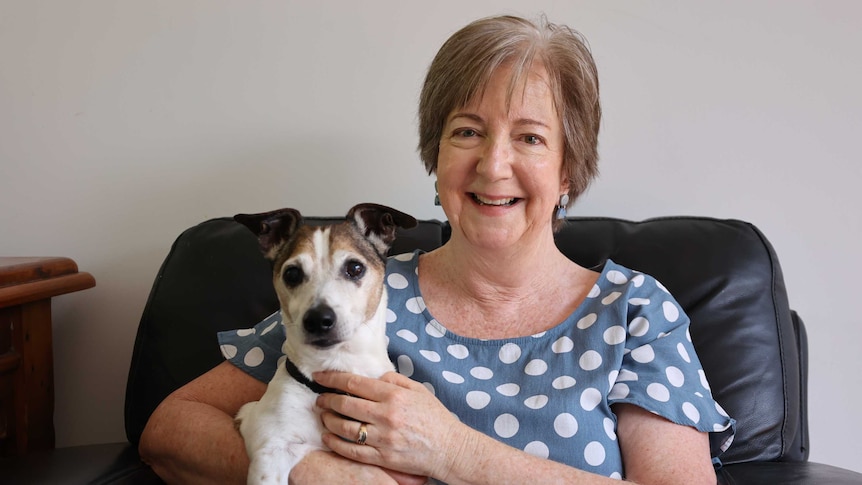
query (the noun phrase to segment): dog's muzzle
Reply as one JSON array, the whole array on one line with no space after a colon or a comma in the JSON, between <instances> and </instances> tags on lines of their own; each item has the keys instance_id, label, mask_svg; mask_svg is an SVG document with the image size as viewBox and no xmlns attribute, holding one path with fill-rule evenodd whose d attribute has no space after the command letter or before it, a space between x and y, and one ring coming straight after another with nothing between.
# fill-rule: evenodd
<instances>
[{"instance_id":1,"label":"dog's muzzle","mask_svg":"<svg viewBox=\"0 0 862 485\"><path fill-rule=\"evenodd\" d=\"M337 321L336 312L328 305L324 304L320 304L308 310L303 317L303 327L306 332L309 343L321 347L328 347L339 342L335 329Z\"/></svg>"}]
</instances>

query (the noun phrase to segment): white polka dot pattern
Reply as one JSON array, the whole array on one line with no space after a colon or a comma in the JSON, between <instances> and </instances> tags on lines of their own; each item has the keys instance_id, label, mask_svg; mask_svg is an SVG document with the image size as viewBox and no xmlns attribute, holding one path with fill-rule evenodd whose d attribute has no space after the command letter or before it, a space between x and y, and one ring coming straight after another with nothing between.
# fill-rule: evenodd
<instances>
[{"instance_id":1,"label":"white polka dot pattern","mask_svg":"<svg viewBox=\"0 0 862 485\"><path fill-rule=\"evenodd\" d=\"M387 308L386 315L386 322L389 323L393 323L397 320L397 316L391 309Z\"/></svg>"},{"instance_id":2,"label":"white polka dot pattern","mask_svg":"<svg viewBox=\"0 0 862 485\"><path fill-rule=\"evenodd\" d=\"M274 321L261 332L261 335L265 335L267 334L279 326L279 322L275 321ZM237 335L239 335L239 331L237 331Z\"/></svg>"},{"instance_id":3,"label":"white polka dot pattern","mask_svg":"<svg viewBox=\"0 0 862 485\"><path fill-rule=\"evenodd\" d=\"M584 456L587 463L592 466L596 467L600 465L605 461L606 453L604 446L599 441L595 441L588 443L584 451Z\"/></svg>"},{"instance_id":4,"label":"white polka dot pattern","mask_svg":"<svg viewBox=\"0 0 862 485\"><path fill-rule=\"evenodd\" d=\"M561 437L566 438L570 438L576 434L578 430L578 423L575 417L572 414L564 413L557 416L554 421L554 431Z\"/></svg>"},{"instance_id":5,"label":"white polka dot pattern","mask_svg":"<svg viewBox=\"0 0 862 485\"><path fill-rule=\"evenodd\" d=\"M666 372L667 378L669 383L675 387L682 387L685 382L684 374L679 368L672 366L666 367Z\"/></svg>"},{"instance_id":6,"label":"white polka dot pattern","mask_svg":"<svg viewBox=\"0 0 862 485\"><path fill-rule=\"evenodd\" d=\"M526 375L535 376L539 376L544 374L548 370L548 366L546 362L540 359L534 359L527 363L524 371Z\"/></svg>"},{"instance_id":7,"label":"white polka dot pattern","mask_svg":"<svg viewBox=\"0 0 862 485\"><path fill-rule=\"evenodd\" d=\"M404 289L408 287L408 281L406 277L402 275L397 273L393 273L388 276L386 280L390 288L395 290Z\"/></svg>"},{"instance_id":8,"label":"white polka dot pattern","mask_svg":"<svg viewBox=\"0 0 862 485\"><path fill-rule=\"evenodd\" d=\"M580 330L585 330L589 328L597 321L598 317L596 313L590 313L578 321L577 326Z\"/></svg>"},{"instance_id":9,"label":"white polka dot pattern","mask_svg":"<svg viewBox=\"0 0 862 485\"><path fill-rule=\"evenodd\" d=\"M552 344L552 351L559 354L562 353L571 352L574 347L574 343L570 337L565 336L560 338Z\"/></svg>"},{"instance_id":10,"label":"white polka dot pattern","mask_svg":"<svg viewBox=\"0 0 862 485\"><path fill-rule=\"evenodd\" d=\"M520 391L520 385L513 383L508 383L500 385L496 388L498 393L504 396L510 397L518 395Z\"/></svg>"},{"instance_id":11,"label":"white polka dot pattern","mask_svg":"<svg viewBox=\"0 0 862 485\"><path fill-rule=\"evenodd\" d=\"M586 371L591 371L597 369L601 366L602 362L602 356L596 351L592 350L588 350L582 354L579 360L579 364L581 368Z\"/></svg>"},{"instance_id":12,"label":"white polka dot pattern","mask_svg":"<svg viewBox=\"0 0 862 485\"><path fill-rule=\"evenodd\" d=\"M671 336L685 337L688 321L677 305L654 279L608 262L603 273L582 306L563 324L527 338L492 341L480 341L447 334L445 328L432 338L442 338L439 355L446 357L434 364L465 378L462 391L438 382L439 396L463 421L531 454L567 462L573 460L566 451L573 445L566 442L585 429L596 430L600 433L578 438L582 451L575 465L611 476L622 477L614 418L609 407L612 402L641 402L675 420L697 424L711 402L708 393L699 397L692 395L691 384L697 384L697 392L705 389L689 355L693 353L689 344ZM420 299L414 278L410 278L402 296L390 296L390 300L404 301L406 314L412 312L414 299ZM429 348L421 333L418 348L405 339L399 340L393 352L414 355ZM400 274L414 275L415 261L393 268ZM409 326L399 321L398 328L389 330L396 335L403 328L423 327L422 319ZM625 319L617 323L604 317L613 313L622 314ZM542 421L552 422L553 433L542 432ZM581 418L598 422L596 426L580 427ZM423 307L423 319L433 320ZM666 342L657 343L660 335Z\"/></svg>"},{"instance_id":13,"label":"white polka dot pattern","mask_svg":"<svg viewBox=\"0 0 862 485\"><path fill-rule=\"evenodd\" d=\"M409 356L405 355L401 355L396 359L397 369L399 373L408 377L412 376L414 372L414 368L412 360Z\"/></svg>"},{"instance_id":14,"label":"white polka dot pattern","mask_svg":"<svg viewBox=\"0 0 862 485\"><path fill-rule=\"evenodd\" d=\"M528 337L499 340L478 340L452 334L429 314L417 283L417 252L390 258L385 279L389 293L389 309L386 316L390 355L400 373L425 385L460 421L525 452L618 479L622 478L622 464L611 405L620 401L642 406L671 420L721 434L724 449L732 442L732 421L711 397L708 382L691 344L687 317L657 280L609 261L584 302L561 324ZM284 337L278 312L251 329L219 334L222 355L262 381L268 381L274 371Z\"/></svg>"},{"instance_id":15,"label":"white polka dot pattern","mask_svg":"<svg viewBox=\"0 0 862 485\"><path fill-rule=\"evenodd\" d=\"M491 396L485 392L481 391L469 391L466 395L466 400L468 405L472 408L478 410L485 408L491 400Z\"/></svg>"},{"instance_id":16,"label":"white polka dot pattern","mask_svg":"<svg viewBox=\"0 0 862 485\"><path fill-rule=\"evenodd\" d=\"M603 396L601 392L597 389L593 388L588 388L581 393L580 404L583 410L588 412L593 410L602 402Z\"/></svg>"},{"instance_id":17,"label":"white polka dot pattern","mask_svg":"<svg viewBox=\"0 0 862 485\"><path fill-rule=\"evenodd\" d=\"M425 328L425 332L430 336L436 338L440 338L444 336L445 330L440 326L438 322L434 321L428 323Z\"/></svg>"},{"instance_id":18,"label":"white polka dot pattern","mask_svg":"<svg viewBox=\"0 0 862 485\"><path fill-rule=\"evenodd\" d=\"M223 356L228 359L233 359L236 355L238 350L235 345L228 344L224 344L220 346Z\"/></svg>"},{"instance_id":19,"label":"white polka dot pattern","mask_svg":"<svg viewBox=\"0 0 862 485\"><path fill-rule=\"evenodd\" d=\"M452 356L458 359L466 359L469 355L469 351L467 347L463 345L459 344L452 344L447 347L447 352Z\"/></svg>"},{"instance_id":20,"label":"white polka dot pattern","mask_svg":"<svg viewBox=\"0 0 862 485\"><path fill-rule=\"evenodd\" d=\"M420 350L419 353L424 357L431 362L435 362L436 363L441 361L441 357L440 356L437 352L433 351L425 350Z\"/></svg>"},{"instance_id":21,"label":"white polka dot pattern","mask_svg":"<svg viewBox=\"0 0 862 485\"><path fill-rule=\"evenodd\" d=\"M554 389L561 390L567 389L573 387L577 381L573 377L569 376L560 376L552 381L552 386Z\"/></svg>"},{"instance_id":22,"label":"white polka dot pattern","mask_svg":"<svg viewBox=\"0 0 862 485\"><path fill-rule=\"evenodd\" d=\"M502 363L507 364L511 364L515 362L520 358L521 354L521 350L519 346L513 343L507 343L500 348L499 355L499 359Z\"/></svg>"},{"instance_id":23,"label":"white polka dot pattern","mask_svg":"<svg viewBox=\"0 0 862 485\"><path fill-rule=\"evenodd\" d=\"M470 370L470 375L477 379L486 380L492 379L494 374L492 370L486 367L477 366Z\"/></svg>"},{"instance_id":24,"label":"white polka dot pattern","mask_svg":"<svg viewBox=\"0 0 862 485\"><path fill-rule=\"evenodd\" d=\"M547 459L549 455L549 450L547 446L543 443L539 441L534 441L529 443L524 447L524 451L534 456Z\"/></svg>"},{"instance_id":25,"label":"white polka dot pattern","mask_svg":"<svg viewBox=\"0 0 862 485\"><path fill-rule=\"evenodd\" d=\"M254 347L247 352L243 358L243 362L246 366L251 367L256 367L260 365L263 361L265 356L263 350L259 347Z\"/></svg>"},{"instance_id":26,"label":"white polka dot pattern","mask_svg":"<svg viewBox=\"0 0 862 485\"><path fill-rule=\"evenodd\" d=\"M519 432L520 425L518 420L514 415L506 413L508 414L502 414L494 421L494 429L497 435L503 438L510 438Z\"/></svg>"},{"instance_id":27,"label":"white polka dot pattern","mask_svg":"<svg viewBox=\"0 0 862 485\"><path fill-rule=\"evenodd\" d=\"M447 381L454 384L461 384L465 382L465 378L453 372L447 371L442 371L442 377Z\"/></svg>"},{"instance_id":28,"label":"white polka dot pattern","mask_svg":"<svg viewBox=\"0 0 862 485\"><path fill-rule=\"evenodd\" d=\"M531 409L537 410L543 408L548 402L548 395L537 395L526 399L524 402L524 405Z\"/></svg>"}]
</instances>

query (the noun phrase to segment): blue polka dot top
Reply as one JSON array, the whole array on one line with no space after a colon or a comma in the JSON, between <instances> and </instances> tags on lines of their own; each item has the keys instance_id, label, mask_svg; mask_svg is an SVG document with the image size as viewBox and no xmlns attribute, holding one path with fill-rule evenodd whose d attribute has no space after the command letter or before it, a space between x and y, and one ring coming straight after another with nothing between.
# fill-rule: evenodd
<instances>
[{"instance_id":1,"label":"blue polka dot top","mask_svg":"<svg viewBox=\"0 0 862 485\"><path fill-rule=\"evenodd\" d=\"M658 281L649 276L607 261L599 278L583 303L563 322L544 332L526 337L496 340L467 338L448 331L427 310L418 287L418 261L419 251L389 258L386 281L389 297L387 324L390 357L400 373L422 383L465 424L525 452L605 476L623 479L624 475L612 404L629 402L674 422L715 434L711 438L714 459L732 443L735 421L713 400L705 374L692 346L688 319L677 302ZM251 329L219 333L222 354L239 368L267 383L278 366L284 334L279 311Z\"/></svg>"}]
</instances>

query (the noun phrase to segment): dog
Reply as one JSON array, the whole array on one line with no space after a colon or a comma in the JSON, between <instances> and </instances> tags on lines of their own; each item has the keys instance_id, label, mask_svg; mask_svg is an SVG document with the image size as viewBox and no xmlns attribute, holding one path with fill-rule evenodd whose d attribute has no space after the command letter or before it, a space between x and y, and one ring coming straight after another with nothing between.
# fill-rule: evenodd
<instances>
[{"instance_id":1,"label":"dog","mask_svg":"<svg viewBox=\"0 0 862 485\"><path fill-rule=\"evenodd\" d=\"M349 210L345 223L313 227L304 223L301 215L296 209L284 209L258 214L238 214L233 219L246 226L256 235L265 257L272 263L274 287L280 304L286 338L282 349L284 357L260 401L247 403L237 413L236 422L243 437L250 460L248 484L287 484L290 470L310 451L326 449L321 440L324 430L315 401L320 392L340 392L323 387L311 380L312 372L328 370L344 371L376 378L394 369L387 352L386 324L387 296L384 282L387 251L395 237L396 229L416 227L416 219L395 209L375 204L360 204Z\"/></svg>"}]
</instances>

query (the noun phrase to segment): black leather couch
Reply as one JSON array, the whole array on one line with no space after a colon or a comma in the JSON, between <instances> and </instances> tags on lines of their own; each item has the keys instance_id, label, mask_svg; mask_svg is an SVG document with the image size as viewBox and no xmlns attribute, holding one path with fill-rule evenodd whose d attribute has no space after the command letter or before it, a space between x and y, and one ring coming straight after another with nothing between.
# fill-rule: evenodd
<instances>
[{"instance_id":1,"label":"black leather couch","mask_svg":"<svg viewBox=\"0 0 862 485\"><path fill-rule=\"evenodd\" d=\"M557 236L558 245L568 257L586 267L600 266L607 258L655 276L673 293L692 319L691 335L716 399L739 422L736 438L723 457L718 482L732 484L862 484L862 474L808 461L809 449L807 411L807 341L802 319L790 308L778 259L771 245L757 228L747 222L693 217L674 217L635 222L606 218L571 218ZM253 234L227 217L208 221L186 230L175 242L157 276L139 326L131 364L125 402L126 443L75 447L33 454L22 459L0 461L0 483L161 483L151 470L140 462L135 446L151 413L167 394L222 361L215 335L219 330L250 326L277 308L277 302L271 286L269 265L261 255ZM417 228L400 232L391 252L397 253L419 248L430 250L442 244L448 237L449 225L436 221L422 221ZM324 223L335 219L309 218L311 223Z\"/></svg>"}]
</instances>

